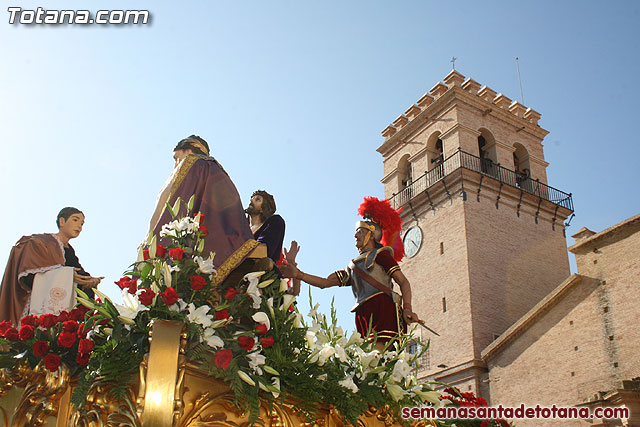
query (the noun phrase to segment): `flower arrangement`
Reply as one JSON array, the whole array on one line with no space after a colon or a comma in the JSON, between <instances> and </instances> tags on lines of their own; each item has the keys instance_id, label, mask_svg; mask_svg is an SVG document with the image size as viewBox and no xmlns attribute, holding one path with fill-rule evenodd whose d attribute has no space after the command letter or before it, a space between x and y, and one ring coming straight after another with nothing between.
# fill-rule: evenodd
<instances>
[{"instance_id":1,"label":"flower arrangement","mask_svg":"<svg viewBox=\"0 0 640 427\"><path fill-rule=\"evenodd\" d=\"M449 386L443 390L445 394L441 395L440 399L448 405L456 407L487 407L488 405L484 398L476 396L473 392L461 392L458 388ZM461 427L465 426L472 427L509 427L513 425L503 419L464 419L460 420L447 420Z\"/></svg>"},{"instance_id":2,"label":"flower arrangement","mask_svg":"<svg viewBox=\"0 0 640 427\"><path fill-rule=\"evenodd\" d=\"M150 235L138 255L138 259L116 284L122 289L122 304L114 304L100 291L95 292L101 299L92 302L82 291L78 291L79 306L70 314L37 319L24 318L19 332L6 324L0 327L0 343L11 349L2 355L3 366L9 366L24 356L33 366L43 360L47 369L55 370L64 362L79 379L71 401L83 409L88 389L97 381L111 385L113 394L122 398L149 347L148 335L152 319L176 320L185 323L187 334L187 357L212 376L226 381L235 393L236 403L249 409L251 422L257 421L259 398L272 402L281 399L295 400L298 411L312 421L319 408L328 405L336 408L345 420L355 425L359 417L372 405L379 407L387 405L398 418L402 406L441 405L440 394L432 390L431 384L418 383L412 370L420 356L406 351L412 339L410 335L389 342L383 351L377 351L375 341L363 339L356 331L347 338L338 323L332 306L330 319L318 312L317 304L310 312L311 324L307 325L295 305L295 297L287 293L287 281L279 278L276 271L247 273L238 283L224 282L220 285L212 285L217 274L214 253L203 254L204 238L214 238L202 224L203 215L192 211L193 197L186 203L178 199L173 206L167 205L173 221L163 226L159 236L165 245L158 244L157 236ZM178 215L183 208L187 211L183 216Z\"/></svg>"}]
</instances>

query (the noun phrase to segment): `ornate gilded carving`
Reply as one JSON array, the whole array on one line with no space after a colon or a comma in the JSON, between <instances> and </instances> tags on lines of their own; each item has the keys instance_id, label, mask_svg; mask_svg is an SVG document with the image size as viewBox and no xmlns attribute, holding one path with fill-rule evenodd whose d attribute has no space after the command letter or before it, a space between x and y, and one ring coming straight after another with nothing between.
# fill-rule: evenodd
<instances>
[{"instance_id":1,"label":"ornate gilded carving","mask_svg":"<svg viewBox=\"0 0 640 427\"><path fill-rule=\"evenodd\" d=\"M136 402L136 394L133 388L128 389L122 399L118 403L118 400L112 396L110 386L104 386L97 382L91 388L87 396L87 403L84 412L80 411L73 411L69 417L68 426L91 427L115 427L119 426L132 427L142 427L137 413Z\"/></svg>"},{"instance_id":2,"label":"ornate gilded carving","mask_svg":"<svg viewBox=\"0 0 640 427\"><path fill-rule=\"evenodd\" d=\"M12 418L11 425L17 427L35 427L43 425L47 417L52 416L54 417L58 415L60 399L67 390L69 386L69 371L63 364L57 372L47 371L41 363L29 374L25 373L28 378L23 394Z\"/></svg>"}]
</instances>

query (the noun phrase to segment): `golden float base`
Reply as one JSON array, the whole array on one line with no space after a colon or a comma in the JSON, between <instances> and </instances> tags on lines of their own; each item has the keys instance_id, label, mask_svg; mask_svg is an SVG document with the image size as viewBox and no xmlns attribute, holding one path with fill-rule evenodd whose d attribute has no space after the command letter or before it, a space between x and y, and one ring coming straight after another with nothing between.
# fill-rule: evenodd
<instances>
[{"instance_id":1,"label":"golden float base","mask_svg":"<svg viewBox=\"0 0 640 427\"><path fill-rule=\"evenodd\" d=\"M85 413L77 412L69 402L75 385L64 366L55 373L47 371L41 364L32 370L27 365L20 365L12 369L0 370L0 426L31 427L41 426L54 427L72 426L93 427L113 426L146 427L203 427L210 426L241 427L249 425L249 414L239 409L234 403L234 394L225 383L213 379L194 366L190 365L184 355L185 339L181 323L156 320L152 328L150 353L141 366L139 379L119 402L111 397L108 389L96 383L89 392ZM296 412L294 403L275 404L270 409L264 401L260 406L260 415L256 427L343 427L344 423L335 411L328 408L322 411L314 424L310 424ZM359 427L377 427L394 425L391 416L383 409L371 408L359 421ZM415 427L436 426L432 421L422 420Z\"/></svg>"}]
</instances>

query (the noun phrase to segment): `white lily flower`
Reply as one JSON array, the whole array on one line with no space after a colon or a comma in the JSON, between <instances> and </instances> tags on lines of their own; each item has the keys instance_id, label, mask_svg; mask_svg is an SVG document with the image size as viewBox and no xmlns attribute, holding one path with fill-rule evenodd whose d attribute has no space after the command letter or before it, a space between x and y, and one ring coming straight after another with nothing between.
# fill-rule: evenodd
<instances>
[{"instance_id":1,"label":"white lily flower","mask_svg":"<svg viewBox=\"0 0 640 427\"><path fill-rule=\"evenodd\" d=\"M263 372L260 366L266 364L266 357L258 351L248 354L247 357L249 360L249 365L257 375L262 375Z\"/></svg>"},{"instance_id":2,"label":"white lily flower","mask_svg":"<svg viewBox=\"0 0 640 427\"><path fill-rule=\"evenodd\" d=\"M287 291L288 287L288 280L286 279L281 279L280 282L280 286L279 288L280 292L284 292Z\"/></svg>"},{"instance_id":3,"label":"white lily flower","mask_svg":"<svg viewBox=\"0 0 640 427\"><path fill-rule=\"evenodd\" d=\"M441 395L439 392L433 391L429 391L413 390L413 392L423 400L423 401L428 402L436 406L437 407L439 407L441 402L440 399ZM420 384L416 387L421 388Z\"/></svg>"},{"instance_id":4,"label":"white lily flower","mask_svg":"<svg viewBox=\"0 0 640 427\"><path fill-rule=\"evenodd\" d=\"M352 391L352 393L357 393L359 389L355 383L354 382L352 377L349 376L338 382L339 385L343 387Z\"/></svg>"},{"instance_id":5,"label":"white lily flower","mask_svg":"<svg viewBox=\"0 0 640 427\"><path fill-rule=\"evenodd\" d=\"M148 310L148 307L140 303L137 297L131 294L127 290L122 290L121 294L123 305L114 304L120 315L121 316L132 320L136 317L139 312Z\"/></svg>"},{"instance_id":6,"label":"white lily flower","mask_svg":"<svg viewBox=\"0 0 640 427\"><path fill-rule=\"evenodd\" d=\"M177 312L179 313L184 311L187 306L186 302L180 298L174 304L168 307L170 311Z\"/></svg>"},{"instance_id":7,"label":"white lily flower","mask_svg":"<svg viewBox=\"0 0 640 427\"><path fill-rule=\"evenodd\" d=\"M272 393L275 398L279 397L280 385L280 378L277 376L276 376L272 378L272 384L274 388L278 390L278 392L272 391Z\"/></svg>"},{"instance_id":8,"label":"white lily flower","mask_svg":"<svg viewBox=\"0 0 640 427\"><path fill-rule=\"evenodd\" d=\"M269 317L266 313L262 312L256 312L252 317L253 320L257 323L264 324L268 331L270 328L270 321Z\"/></svg>"},{"instance_id":9,"label":"white lily flower","mask_svg":"<svg viewBox=\"0 0 640 427\"><path fill-rule=\"evenodd\" d=\"M267 305L270 312L271 316L275 318L275 316L273 306L274 302L273 297L271 297L267 299Z\"/></svg>"},{"instance_id":10,"label":"white lily flower","mask_svg":"<svg viewBox=\"0 0 640 427\"><path fill-rule=\"evenodd\" d=\"M283 297L283 303L280 309L283 311L287 311L291 305L292 305L295 300L296 297L294 295L286 294Z\"/></svg>"},{"instance_id":11,"label":"white lily flower","mask_svg":"<svg viewBox=\"0 0 640 427\"><path fill-rule=\"evenodd\" d=\"M405 393L405 392L401 387L396 384L391 383L387 381L386 388L387 390L391 396L395 401L398 401L402 399Z\"/></svg>"},{"instance_id":12,"label":"white lily flower","mask_svg":"<svg viewBox=\"0 0 640 427\"><path fill-rule=\"evenodd\" d=\"M171 271L168 265L169 264L163 263L162 265L161 272L164 279L164 282L165 286L170 287L172 286L172 278Z\"/></svg>"},{"instance_id":13,"label":"white lily flower","mask_svg":"<svg viewBox=\"0 0 640 427\"><path fill-rule=\"evenodd\" d=\"M197 262L199 271L204 274L212 274L217 273L214 267L212 259L208 259L206 260L199 256L197 256L193 258Z\"/></svg>"},{"instance_id":14,"label":"white lily flower","mask_svg":"<svg viewBox=\"0 0 640 427\"><path fill-rule=\"evenodd\" d=\"M395 382L400 382L411 373L411 366L403 359L398 359L393 369L392 376Z\"/></svg>"},{"instance_id":15,"label":"white lily flower","mask_svg":"<svg viewBox=\"0 0 640 427\"><path fill-rule=\"evenodd\" d=\"M177 233L173 228L171 225L173 223L168 223L170 224L164 224L160 232L160 237L171 237L175 238L177 237Z\"/></svg>"},{"instance_id":16,"label":"white lily flower","mask_svg":"<svg viewBox=\"0 0 640 427\"><path fill-rule=\"evenodd\" d=\"M208 305L203 305L197 308L195 306L192 302L188 306L188 311L187 318L190 322L199 324L206 328L212 325L212 319L210 315L208 315L210 308Z\"/></svg>"},{"instance_id":17,"label":"white lily flower","mask_svg":"<svg viewBox=\"0 0 640 427\"><path fill-rule=\"evenodd\" d=\"M231 315L230 317L226 319L222 319L211 322L213 323L209 326L212 328L218 328L225 325L229 323L233 320L233 317Z\"/></svg>"},{"instance_id":18,"label":"white lily flower","mask_svg":"<svg viewBox=\"0 0 640 427\"><path fill-rule=\"evenodd\" d=\"M208 345L213 348L221 348L225 345L222 339L216 335L214 329L210 328L206 328L205 330L204 328L203 338L204 340L207 344Z\"/></svg>"},{"instance_id":19,"label":"white lily flower","mask_svg":"<svg viewBox=\"0 0 640 427\"><path fill-rule=\"evenodd\" d=\"M246 292L252 300L254 309L259 309L261 304L261 295L258 286L258 278L249 279L249 285ZM245 278L248 276L250 275L246 275Z\"/></svg>"}]
</instances>

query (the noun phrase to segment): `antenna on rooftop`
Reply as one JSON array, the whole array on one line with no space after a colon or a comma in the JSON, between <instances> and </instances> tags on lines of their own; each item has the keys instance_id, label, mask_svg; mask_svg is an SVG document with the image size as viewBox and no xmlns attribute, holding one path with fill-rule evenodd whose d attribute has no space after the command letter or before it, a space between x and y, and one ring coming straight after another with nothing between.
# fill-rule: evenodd
<instances>
[{"instance_id":1,"label":"antenna on rooftop","mask_svg":"<svg viewBox=\"0 0 640 427\"><path fill-rule=\"evenodd\" d=\"M517 56L515 59L516 63L518 76L520 88L521 100L521 102L524 106L524 101L522 85L521 77L519 67L519 59Z\"/></svg>"},{"instance_id":2,"label":"antenna on rooftop","mask_svg":"<svg viewBox=\"0 0 640 427\"><path fill-rule=\"evenodd\" d=\"M453 56L450 62L453 64L453 70L455 70L455 62L458 58L457 59L454 55L454 58Z\"/></svg>"}]
</instances>

